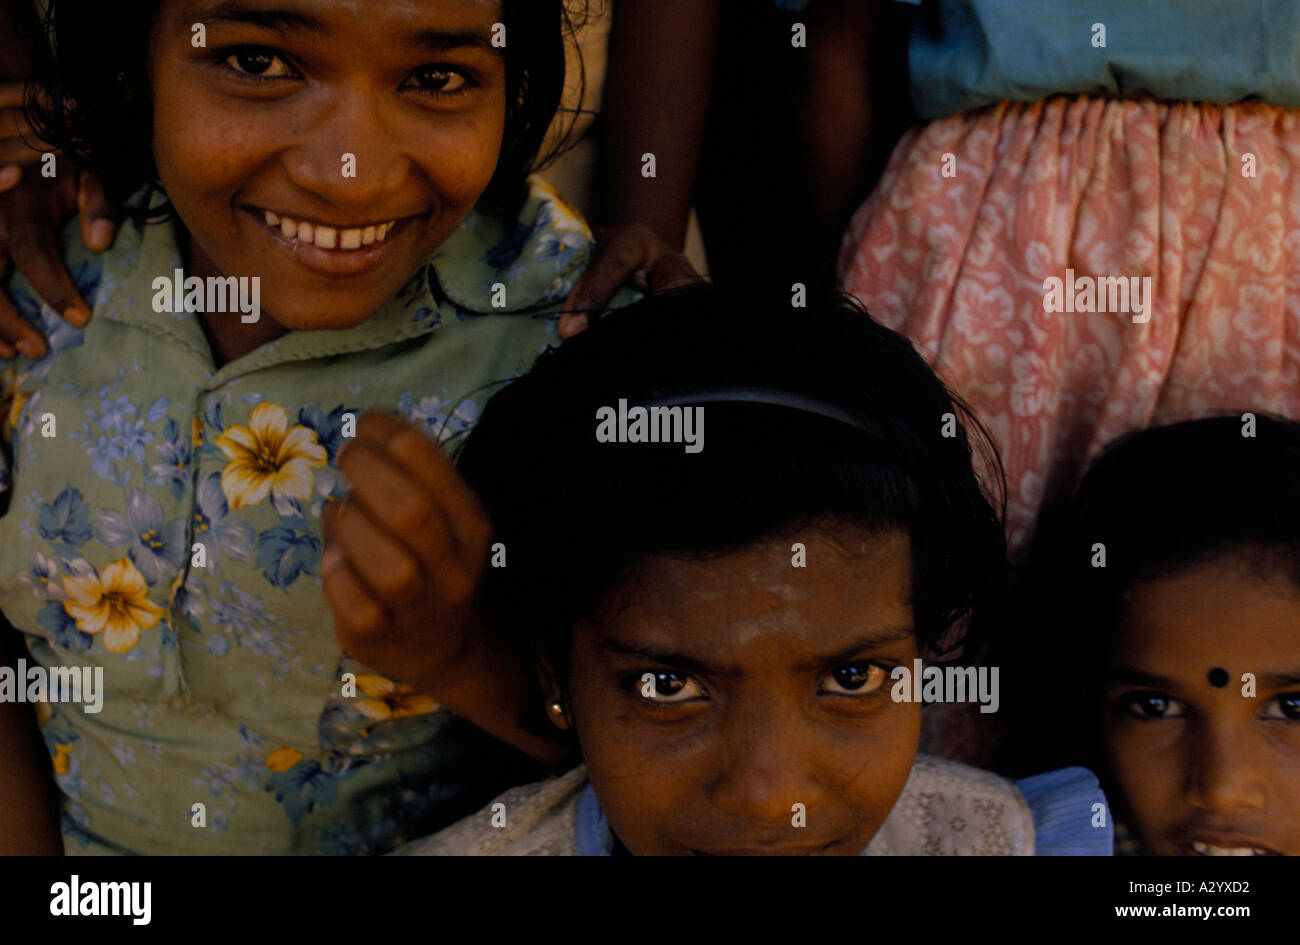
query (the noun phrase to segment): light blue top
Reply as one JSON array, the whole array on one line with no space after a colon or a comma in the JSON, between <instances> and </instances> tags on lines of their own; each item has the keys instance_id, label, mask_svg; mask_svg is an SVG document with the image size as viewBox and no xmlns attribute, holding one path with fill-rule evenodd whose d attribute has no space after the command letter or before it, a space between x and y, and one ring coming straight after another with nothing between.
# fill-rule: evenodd
<instances>
[{"instance_id":1,"label":"light blue top","mask_svg":"<svg viewBox=\"0 0 1300 945\"><path fill-rule=\"evenodd\" d=\"M1163 99L1229 103L1252 97L1287 108L1300 107L1300 1L1284 0L1091 0L924 0L898 0L918 8L912 16L909 57L912 98L919 115L929 120L1005 100L1032 101L1058 94L1147 94ZM1094 24L1104 25L1104 48L1101 34Z\"/></svg>"},{"instance_id":2,"label":"light blue top","mask_svg":"<svg viewBox=\"0 0 1300 945\"><path fill-rule=\"evenodd\" d=\"M1113 830L1105 797L1096 778L1090 770L1080 767L1071 767L1013 781L1029 807L1035 824L1035 856L1112 856ZM579 856L610 856L614 848L614 837L589 782L579 800L576 811L577 852ZM1102 817L1099 825L1095 808L1102 804Z\"/></svg>"}]
</instances>

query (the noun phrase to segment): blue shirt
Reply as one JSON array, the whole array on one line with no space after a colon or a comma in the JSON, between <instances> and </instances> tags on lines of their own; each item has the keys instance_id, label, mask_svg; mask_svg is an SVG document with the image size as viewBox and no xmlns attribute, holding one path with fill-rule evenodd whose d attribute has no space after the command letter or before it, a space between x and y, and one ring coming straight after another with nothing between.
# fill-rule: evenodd
<instances>
[{"instance_id":1,"label":"blue shirt","mask_svg":"<svg viewBox=\"0 0 1300 945\"><path fill-rule=\"evenodd\" d=\"M909 59L912 100L920 116L929 120L1005 100L1032 101L1058 94L1148 94L1161 99L1229 103L1253 97L1286 108L1300 107L1300 4L1292 0L1187 0L1135 3L1130 0L1095 0L1086 4L1071 0L925 0L898 0L919 7L912 18Z\"/></svg>"}]
</instances>

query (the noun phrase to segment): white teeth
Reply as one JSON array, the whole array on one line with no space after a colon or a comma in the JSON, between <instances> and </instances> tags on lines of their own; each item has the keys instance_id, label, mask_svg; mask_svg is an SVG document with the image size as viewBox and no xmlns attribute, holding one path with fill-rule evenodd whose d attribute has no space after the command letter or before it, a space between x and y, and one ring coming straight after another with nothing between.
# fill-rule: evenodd
<instances>
[{"instance_id":1,"label":"white teeth","mask_svg":"<svg viewBox=\"0 0 1300 945\"><path fill-rule=\"evenodd\" d=\"M1202 856L1260 856L1267 855L1264 851L1257 848L1243 847L1231 848L1215 846L1210 844L1193 841L1192 846L1195 851Z\"/></svg>"},{"instance_id":2,"label":"white teeth","mask_svg":"<svg viewBox=\"0 0 1300 945\"><path fill-rule=\"evenodd\" d=\"M295 239L301 243L309 243L324 250L354 250L383 241L396 225L397 220L369 226L341 229L326 225L294 220L288 217L283 217L269 210L264 210L265 219L268 226L277 228L286 239Z\"/></svg>"}]
</instances>

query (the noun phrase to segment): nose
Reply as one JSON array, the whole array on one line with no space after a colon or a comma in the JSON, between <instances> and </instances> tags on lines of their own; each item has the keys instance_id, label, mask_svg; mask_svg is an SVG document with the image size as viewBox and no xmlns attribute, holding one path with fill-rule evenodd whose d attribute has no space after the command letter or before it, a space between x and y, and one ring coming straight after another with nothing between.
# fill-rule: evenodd
<instances>
[{"instance_id":1,"label":"nose","mask_svg":"<svg viewBox=\"0 0 1300 945\"><path fill-rule=\"evenodd\" d=\"M1219 814L1228 814L1265 808L1267 801L1265 786L1260 775L1254 740L1250 734L1228 725L1215 726L1207 724L1189 744L1184 791L1188 803L1200 809Z\"/></svg>"},{"instance_id":2,"label":"nose","mask_svg":"<svg viewBox=\"0 0 1300 945\"><path fill-rule=\"evenodd\" d=\"M794 805L803 805L803 823L810 824L821 804L823 793L815 768L815 744L809 724L796 708L758 697L730 707L723 720L722 743L730 747L718 754L716 774L710 792L713 805L724 813L770 827L794 827L799 809Z\"/></svg>"},{"instance_id":3,"label":"nose","mask_svg":"<svg viewBox=\"0 0 1300 945\"><path fill-rule=\"evenodd\" d=\"M343 209L357 209L377 205L400 188L411 171L412 164L388 102L378 91L360 83L333 87L322 95L321 102L294 137L302 142L286 154L284 162L288 175L295 185L330 205Z\"/></svg>"}]
</instances>

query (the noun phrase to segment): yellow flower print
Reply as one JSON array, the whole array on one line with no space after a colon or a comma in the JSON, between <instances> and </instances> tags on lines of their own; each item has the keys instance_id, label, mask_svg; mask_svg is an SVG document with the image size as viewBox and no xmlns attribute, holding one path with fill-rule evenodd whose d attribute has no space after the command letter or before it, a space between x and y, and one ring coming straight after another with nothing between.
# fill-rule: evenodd
<instances>
[{"instance_id":1,"label":"yellow flower print","mask_svg":"<svg viewBox=\"0 0 1300 945\"><path fill-rule=\"evenodd\" d=\"M357 676L357 686L371 699L364 699L355 703L356 708L369 718L381 721L415 715L426 714L436 710L440 707L431 697L417 692L410 686L381 676L364 674Z\"/></svg>"},{"instance_id":2,"label":"yellow flower print","mask_svg":"<svg viewBox=\"0 0 1300 945\"><path fill-rule=\"evenodd\" d=\"M65 611L76 620L78 629L92 636L103 632L105 647L109 652L122 653L129 651L138 643L141 629L153 628L166 612L148 599L146 581L129 558L121 558L107 565L100 576L63 578L64 587L70 600L64 603Z\"/></svg>"},{"instance_id":3,"label":"yellow flower print","mask_svg":"<svg viewBox=\"0 0 1300 945\"><path fill-rule=\"evenodd\" d=\"M70 769L70 750L67 745L59 744L55 746L55 752L52 758L53 768L56 774L61 775L67 774Z\"/></svg>"},{"instance_id":4,"label":"yellow flower print","mask_svg":"<svg viewBox=\"0 0 1300 945\"><path fill-rule=\"evenodd\" d=\"M264 501L269 493L276 497L290 497L305 500L310 497L314 474L311 468L326 466L327 453L317 442L315 431L298 424L290 429L285 409L278 404L260 403L251 412L248 427L232 425L214 441L230 460L223 469L221 483L231 509L254 506Z\"/></svg>"},{"instance_id":5,"label":"yellow flower print","mask_svg":"<svg viewBox=\"0 0 1300 945\"><path fill-rule=\"evenodd\" d=\"M202 419L196 415L192 419L192 447L196 449L202 447L204 426Z\"/></svg>"},{"instance_id":6,"label":"yellow flower print","mask_svg":"<svg viewBox=\"0 0 1300 945\"><path fill-rule=\"evenodd\" d=\"M285 772L293 768L303 757L302 753L290 747L281 746L267 756L265 763L267 768L274 772Z\"/></svg>"},{"instance_id":7,"label":"yellow flower print","mask_svg":"<svg viewBox=\"0 0 1300 945\"><path fill-rule=\"evenodd\" d=\"M4 411L5 417L0 433L5 443L12 443L12 432L17 426L30 395L17 390L25 380L27 375L18 373L11 368L0 377L0 407L8 401L8 408Z\"/></svg>"}]
</instances>

